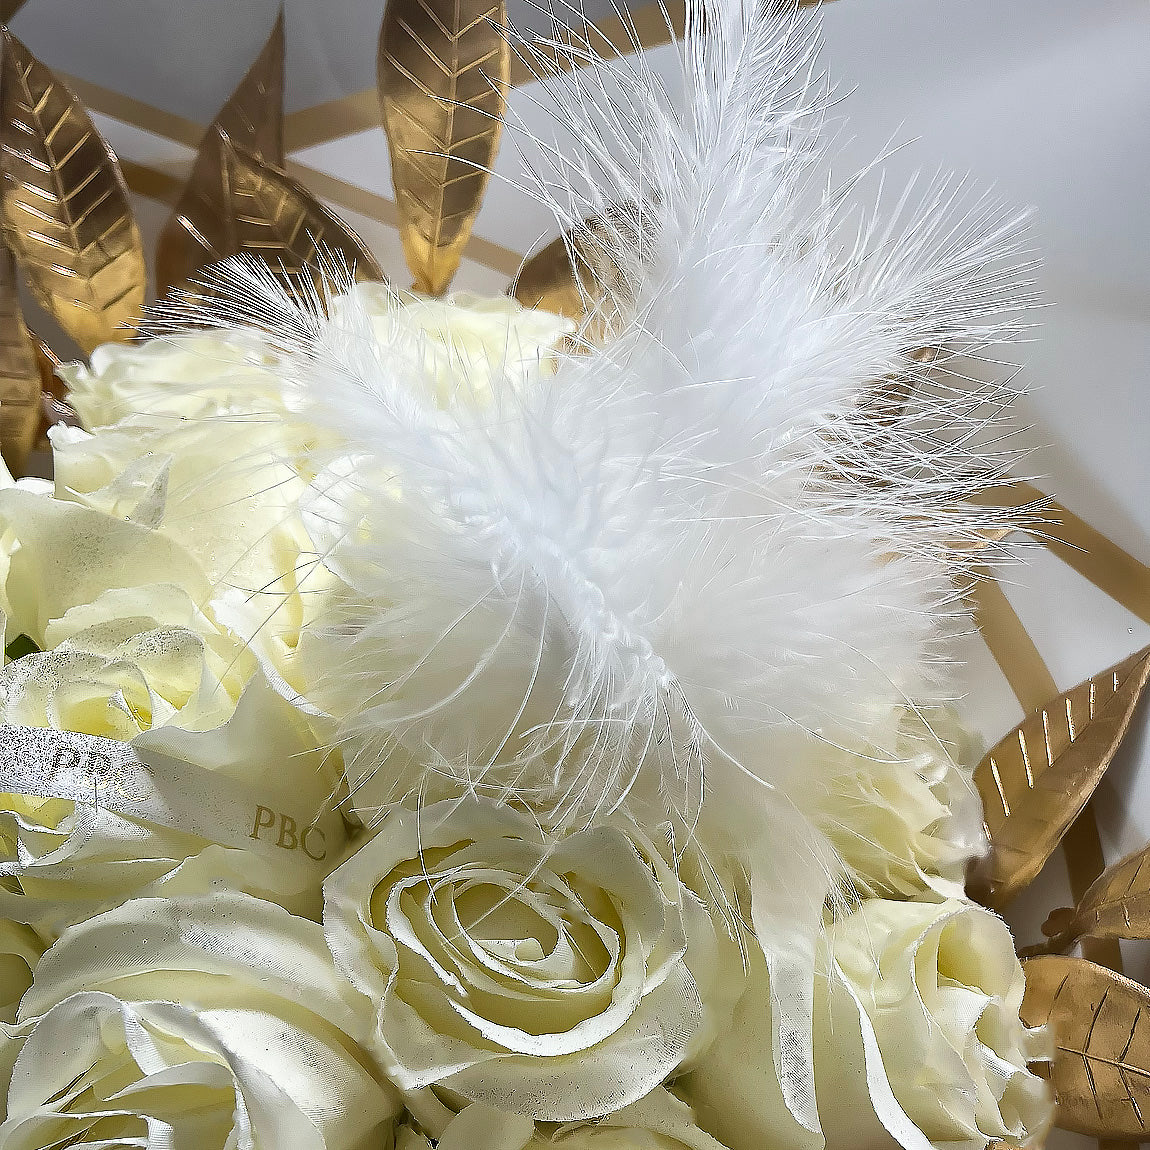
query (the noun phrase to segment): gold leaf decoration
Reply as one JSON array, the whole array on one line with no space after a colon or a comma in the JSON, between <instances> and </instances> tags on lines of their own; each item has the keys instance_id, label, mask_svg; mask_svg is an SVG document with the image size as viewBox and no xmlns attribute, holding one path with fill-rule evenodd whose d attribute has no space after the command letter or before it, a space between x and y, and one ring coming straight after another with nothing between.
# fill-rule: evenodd
<instances>
[{"instance_id":1,"label":"gold leaf decoration","mask_svg":"<svg viewBox=\"0 0 1150 1150\"><path fill-rule=\"evenodd\" d=\"M23 473L28 454L34 446L41 417L41 374L34 344L25 324L17 290L14 258L6 248L0 251L0 444L5 462L13 474L18 476Z\"/></svg>"},{"instance_id":2,"label":"gold leaf decoration","mask_svg":"<svg viewBox=\"0 0 1150 1150\"><path fill-rule=\"evenodd\" d=\"M1150 990L1108 969L1084 959L1060 956L1045 956L1025 960L1026 992L1020 1016L1028 1026L1048 1025L1056 1043L1051 1079L1057 1105L1055 1124L1061 1128L1100 1138L1144 1138L1150 1118Z\"/></svg>"},{"instance_id":3,"label":"gold leaf decoration","mask_svg":"<svg viewBox=\"0 0 1150 1150\"><path fill-rule=\"evenodd\" d=\"M262 51L204 135L188 182L158 241L156 253L157 290L161 295L173 286L187 282L202 266L235 253L229 248L223 147L223 137L262 161L282 168L284 161L283 105L284 73L284 19L282 10Z\"/></svg>"},{"instance_id":4,"label":"gold leaf decoration","mask_svg":"<svg viewBox=\"0 0 1150 1150\"><path fill-rule=\"evenodd\" d=\"M51 445L45 434L50 427L60 423L75 427L81 426L80 419L68 400L68 385L57 371L62 365L55 353L34 333L30 333L35 348L41 380L41 418L37 449L51 451Z\"/></svg>"},{"instance_id":5,"label":"gold leaf decoration","mask_svg":"<svg viewBox=\"0 0 1150 1150\"><path fill-rule=\"evenodd\" d=\"M140 237L130 209L126 185L116 159L75 96L13 36L5 30L0 78L0 129L4 174L3 205L5 233L36 299L86 352L109 340L128 338L132 331L125 326L139 317L144 301L146 273Z\"/></svg>"},{"instance_id":6,"label":"gold leaf decoration","mask_svg":"<svg viewBox=\"0 0 1150 1150\"><path fill-rule=\"evenodd\" d=\"M524 263L513 285L513 295L524 307L540 309L565 316L578 322L584 317L587 293L594 290L594 285L586 283L581 275L578 280L568 248L571 236L560 236L534 254Z\"/></svg>"},{"instance_id":7,"label":"gold leaf decoration","mask_svg":"<svg viewBox=\"0 0 1150 1150\"><path fill-rule=\"evenodd\" d=\"M524 263L513 284L514 297L526 307L547 310L581 323L590 311L598 311L596 327L606 330L630 296L631 285L616 253L624 246L633 247L639 260L645 255L639 245L646 241L637 205L628 204L611 207L602 217L593 216L544 247Z\"/></svg>"},{"instance_id":8,"label":"gold leaf decoration","mask_svg":"<svg viewBox=\"0 0 1150 1150\"><path fill-rule=\"evenodd\" d=\"M1042 930L1050 939L1048 950L1066 950L1080 938L1150 940L1150 844L1108 867L1088 889L1074 910L1066 908L1052 912Z\"/></svg>"},{"instance_id":9,"label":"gold leaf decoration","mask_svg":"<svg viewBox=\"0 0 1150 1150\"><path fill-rule=\"evenodd\" d=\"M319 253L321 248L342 258L361 278L382 280L384 276L373 256L358 237L299 183L279 169L226 142L224 148L227 196L226 213L228 225L224 255L248 252L266 259L271 267L290 276L306 273L315 278L320 274Z\"/></svg>"},{"instance_id":10,"label":"gold leaf decoration","mask_svg":"<svg viewBox=\"0 0 1150 1150\"><path fill-rule=\"evenodd\" d=\"M510 47L500 28L507 24L504 0L391 0L386 9L380 35L378 83L383 119L389 143L402 242L416 290L439 296L447 289L457 269L483 198L499 143L510 75Z\"/></svg>"},{"instance_id":11,"label":"gold leaf decoration","mask_svg":"<svg viewBox=\"0 0 1150 1150\"><path fill-rule=\"evenodd\" d=\"M973 873L968 888L973 896L991 907L1001 907L1036 876L1096 788L1125 734L1150 672L1150 648L1145 649L1062 695L1028 718L987 753L975 770L975 780L983 801L986 825L992 853Z\"/></svg>"}]
</instances>

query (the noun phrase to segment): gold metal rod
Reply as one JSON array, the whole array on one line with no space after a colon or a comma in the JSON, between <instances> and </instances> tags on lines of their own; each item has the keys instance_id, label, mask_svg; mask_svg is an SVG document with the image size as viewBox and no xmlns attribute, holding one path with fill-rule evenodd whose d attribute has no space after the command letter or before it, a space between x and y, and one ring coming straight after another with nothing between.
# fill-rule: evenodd
<instances>
[{"instance_id":1,"label":"gold metal rod","mask_svg":"<svg viewBox=\"0 0 1150 1150\"><path fill-rule=\"evenodd\" d=\"M183 182L178 178L154 168L120 158L120 165L127 184L131 191L146 198L173 206L178 201L183 187Z\"/></svg>"},{"instance_id":2,"label":"gold metal rod","mask_svg":"<svg viewBox=\"0 0 1150 1150\"><path fill-rule=\"evenodd\" d=\"M973 595L975 620L991 653L1024 710L1030 712L1039 710L1059 694L1057 684L1034 643L997 580L987 573L976 582Z\"/></svg>"},{"instance_id":3,"label":"gold metal rod","mask_svg":"<svg viewBox=\"0 0 1150 1150\"><path fill-rule=\"evenodd\" d=\"M986 495L980 502L998 506L1018 506L1037 500L1045 500L1047 505L1040 514L1042 522L1031 532L1062 561L1144 622L1150 624L1150 568L1059 502L1050 499L1033 485L1020 482Z\"/></svg>"},{"instance_id":4,"label":"gold metal rod","mask_svg":"<svg viewBox=\"0 0 1150 1150\"><path fill-rule=\"evenodd\" d=\"M1039 710L1059 694L1058 686L1040 653L996 579L987 575L977 582L974 591L975 619L991 653L1019 702L1027 712ZM1062 843L1070 888L1076 903L1105 867L1097 822L1092 803L1088 803L1064 837ZM1081 945L1084 956L1121 973L1122 963L1119 941L1111 939L1084 939Z\"/></svg>"},{"instance_id":5,"label":"gold metal rod","mask_svg":"<svg viewBox=\"0 0 1150 1150\"><path fill-rule=\"evenodd\" d=\"M57 75L81 100L91 110L104 114L193 149L198 148L205 126L184 117L171 113L119 92L57 70Z\"/></svg>"},{"instance_id":6,"label":"gold metal rod","mask_svg":"<svg viewBox=\"0 0 1150 1150\"><path fill-rule=\"evenodd\" d=\"M191 148L197 148L204 130L203 126L115 91L63 73L58 74L90 109ZM316 195L392 227L398 226L398 215L394 201L308 166L288 160L288 172ZM172 205L182 187L182 180L153 167L121 158L121 165L130 188L138 194ZM465 258L511 277L517 271L522 258L520 254L481 237L472 236L465 250ZM372 126L379 127L378 99L373 88L371 93L374 116Z\"/></svg>"}]
</instances>

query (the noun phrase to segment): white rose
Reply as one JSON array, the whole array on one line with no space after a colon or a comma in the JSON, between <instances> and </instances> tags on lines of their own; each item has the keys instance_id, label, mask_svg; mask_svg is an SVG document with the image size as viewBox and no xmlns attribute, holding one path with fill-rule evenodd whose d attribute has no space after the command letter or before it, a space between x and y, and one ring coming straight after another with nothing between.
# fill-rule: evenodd
<instances>
[{"instance_id":1,"label":"white rose","mask_svg":"<svg viewBox=\"0 0 1150 1150\"><path fill-rule=\"evenodd\" d=\"M789 1111L776 1073L772 1037L776 1029L772 1015L768 970L761 951L752 940L748 948L745 987L730 1023L672 1089L693 1108L699 1126L732 1150L760 1150L768 1145L773 1150L823 1150L822 1138L803 1127ZM819 992L819 980L816 975L816 996Z\"/></svg>"},{"instance_id":2,"label":"white rose","mask_svg":"<svg viewBox=\"0 0 1150 1150\"><path fill-rule=\"evenodd\" d=\"M96 349L89 368L74 364L65 370L74 405L93 434L60 427L52 431L57 495L118 518L129 518L176 542L194 559L211 588L213 616L248 642L269 677L287 697L305 696L313 685L308 632L340 586L325 564L325 548L312 541L298 509L314 474L314 453L335 444L291 413L292 399L276 373L277 357L265 338L249 330L223 329ZM432 363L444 403L464 379L472 389L486 386L491 357L525 378L544 363L547 351L572 328L563 318L525 309L514 300L457 294L440 301L396 294L382 284L361 284L354 290L367 304L382 344L402 344Z\"/></svg>"},{"instance_id":3,"label":"white rose","mask_svg":"<svg viewBox=\"0 0 1150 1150\"><path fill-rule=\"evenodd\" d=\"M819 1116L828 1150L868 1150L902 1145L907 1150L981 1150L996 1139L1016 1145L1040 1144L1051 1118L1048 1086L1027 1065L1044 1056L1044 1037L1026 1028L1018 1017L1025 985L1009 931L999 918L981 907L955 900L932 904L875 900L828 928L824 957L830 970L816 981L815 1082ZM701 1125L734 1150L757 1150L766 1143L784 1150L813 1150L820 1138L802 1129L787 1112L774 1073L769 1037L772 1025L768 976L760 956L752 956L746 991L729 1031L718 1038L694 1072L676 1083L675 1090L695 1108Z\"/></svg>"},{"instance_id":4,"label":"white rose","mask_svg":"<svg viewBox=\"0 0 1150 1150\"><path fill-rule=\"evenodd\" d=\"M373 1046L390 1077L407 1091L437 1083L466 1098L546 1121L572 1121L608 1114L648 1093L681 1063L702 1023L698 990L683 960L685 945L679 913L627 836L615 828L597 828L545 846L533 821L509 809L476 800L435 804L418 812L398 809L386 818L377 834L325 882L324 921L330 947L345 975L376 1004Z\"/></svg>"},{"instance_id":5,"label":"white rose","mask_svg":"<svg viewBox=\"0 0 1150 1150\"><path fill-rule=\"evenodd\" d=\"M369 1150L387 1145L398 1106L394 1092L374 1076L368 1056L357 1041L367 1007L334 972L319 926L244 895L223 894L205 899L146 899L133 902L74 927L42 958L8 1041L7 1062L18 1050L7 1086L7 1118L0 1127L0 1148L158 1146L258 1150Z\"/></svg>"},{"instance_id":6,"label":"white rose","mask_svg":"<svg viewBox=\"0 0 1150 1150\"><path fill-rule=\"evenodd\" d=\"M114 343L98 347L87 364L67 364L58 371L69 387L69 399L87 430L107 427L133 415L168 416L189 420L285 413L284 397L277 371L277 356L264 337L252 330L224 328L157 338L136 344ZM511 297L455 292L439 299L394 291L382 283L358 283L352 291L373 318L376 332L385 346L399 335L418 339L438 379L445 402L462 380L480 388L488 382L492 359L506 369L526 373L547 364L546 354L575 329L570 320L541 310L525 308Z\"/></svg>"},{"instance_id":7,"label":"white rose","mask_svg":"<svg viewBox=\"0 0 1150 1150\"><path fill-rule=\"evenodd\" d=\"M274 849L281 828L273 822L282 809L323 810L337 781L307 719L257 677L252 681L228 722L213 731L191 733L168 727L138 735L132 743L145 762L155 754L184 767L186 785L210 790L231 779L253 797L243 817L255 836L252 844L226 845L199 834L93 804L0 792L0 916L30 924L46 938L54 938L70 925L139 895L197 894L224 888L237 889L280 903L299 914L320 917L322 877L336 864L340 841L324 841L313 831L308 858L301 857L299 819L284 837L284 849ZM181 777L168 775L165 785L173 802Z\"/></svg>"},{"instance_id":8,"label":"white rose","mask_svg":"<svg viewBox=\"0 0 1150 1150\"><path fill-rule=\"evenodd\" d=\"M381 345L415 341L423 358L426 378L435 377L438 403L448 405L462 387L475 396L489 387L493 369L524 381L535 371L551 369L549 355L576 327L569 319L541 310L525 308L510 296L487 297L461 291L437 299L408 292L398 293L382 283L359 283L352 293L372 318L375 332ZM339 318L338 299L332 313Z\"/></svg>"},{"instance_id":9,"label":"white rose","mask_svg":"<svg viewBox=\"0 0 1150 1150\"><path fill-rule=\"evenodd\" d=\"M77 363L64 365L57 371L69 387L69 401L88 430L109 426L134 414L196 419L234 415L249 415L260 410L282 410L279 381L274 370L277 359L265 340L253 332L236 329L221 329L169 336L138 343L109 343L94 350L87 365Z\"/></svg>"},{"instance_id":10,"label":"white rose","mask_svg":"<svg viewBox=\"0 0 1150 1150\"><path fill-rule=\"evenodd\" d=\"M210 729L227 721L243 688L235 669L247 665L241 648L218 635L219 643L213 651L211 638L185 627L156 626L137 634L132 631L141 620L119 619L84 632L48 653L30 653L0 670L0 719L6 723L80 732L127 741L140 732L172 723L189 730Z\"/></svg>"},{"instance_id":11,"label":"white rose","mask_svg":"<svg viewBox=\"0 0 1150 1150\"><path fill-rule=\"evenodd\" d=\"M849 869L856 892L864 896L912 898L930 888L944 897L962 897L968 863L986 850L981 804L973 779L972 745L953 712L936 707L929 714L929 728L920 715L900 708L875 717L869 728L873 741L857 753L829 750L824 771L829 780L820 809L820 823Z\"/></svg>"},{"instance_id":12,"label":"white rose","mask_svg":"<svg viewBox=\"0 0 1150 1150\"><path fill-rule=\"evenodd\" d=\"M59 501L69 500L117 519L126 519L147 528L191 557L209 591L199 603L209 605L214 618L247 642L267 673L290 696L299 690L303 677L298 651L304 629L325 611L327 594L338 584L325 567L300 519L298 501L307 488L306 456L315 435L297 422L275 411L251 416L176 420L160 416L132 416L93 435L71 429L54 429L53 438L56 490Z\"/></svg>"},{"instance_id":13,"label":"white rose","mask_svg":"<svg viewBox=\"0 0 1150 1150\"><path fill-rule=\"evenodd\" d=\"M870 900L830 929L830 945L835 971L818 1064L829 1101L823 1125L859 1146L858 1127L849 1116L852 1110L866 1111L867 1097L889 1134L909 1149L946 1146L959 1150L980 1150L996 1139L1019 1145L1039 1144L1050 1123L1052 1106L1047 1083L1027 1068L1046 1054L1045 1037L1025 1027L1018 1017L1026 984L1009 929L998 916L976 905L955 900L934 904ZM860 1034L853 1057L845 1057L848 1034Z\"/></svg>"},{"instance_id":14,"label":"white rose","mask_svg":"<svg viewBox=\"0 0 1150 1150\"><path fill-rule=\"evenodd\" d=\"M549 1139L537 1137L531 1145L539 1147L553 1146L565 1150L725 1150L719 1142L699 1128L689 1106L660 1088L620 1111L592 1125L560 1129Z\"/></svg>"},{"instance_id":15,"label":"white rose","mask_svg":"<svg viewBox=\"0 0 1150 1150\"><path fill-rule=\"evenodd\" d=\"M19 1002L31 983L34 969L45 948L43 941L29 926L7 919L0 919L0 1022L9 1024L14 1022Z\"/></svg>"},{"instance_id":16,"label":"white rose","mask_svg":"<svg viewBox=\"0 0 1150 1150\"><path fill-rule=\"evenodd\" d=\"M677 859L671 825L658 822L649 835L633 817L620 814L613 819L650 866L665 896L679 907L686 941L684 962L695 983L703 1009L701 1025L678 1071L687 1069L729 1025L743 990L745 974L744 948L737 939L732 907L727 906L725 916L717 901L718 878L713 862L704 859L693 840L680 848Z\"/></svg>"},{"instance_id":17,"label":"white rose","mask_svg":"<svg viewBox=\"0 0 1150 1150\"><path fill-rule=\"evenodd\" d=\"M199 606L210 594L201 570L182 547L147 527L63 501L17 489L0 490L0 606L4 613L4 644L14 660L0 671L0 720L14 724L51 727L126 740L143 730L170 724L196 730L218 726L228 719L256 664L243 645Z\"/></svg>"},{"instance_id":18,"label":"white rose","mask_svg":"<svg viewBox=\"0 0 1150 1150\"><path fill-rule=\"evenodd\" d=\"M478 1103L467 1106L442 1129L435 1132L437 1150L543 1150L549 1146L559 1150L725 1150L718 1141L697 1127L689 1107L662 1088L657 1088L636 1102L591 1124L574 1124L560 1127L548 1134L537 1131L531 1120ZM430 1150L431 1143L408 1127L401 1127L397 1137L397 1150Z\"/></svg>"}]
</instances>

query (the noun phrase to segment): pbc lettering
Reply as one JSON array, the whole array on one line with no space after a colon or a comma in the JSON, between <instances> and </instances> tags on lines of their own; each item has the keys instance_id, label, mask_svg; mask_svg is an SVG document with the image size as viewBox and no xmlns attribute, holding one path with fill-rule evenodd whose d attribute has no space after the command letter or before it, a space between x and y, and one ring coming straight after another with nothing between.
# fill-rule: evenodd
<instances>
[{"instance_id":1,"label":"pbc lettering","mask_svg":"<svg viewBox=\"0 0 1150 1150\"><path fill-rule=\"evenodd\" d=\"M269 840L275 835L275 846L287 850L301 850L311 859L318 862L326 858L327 851L324 831L313 823L300 831L294 817L260 805L256 809L254 825L249 837L256 840ZM260 835L264 831L268 831L267 835Z\"/></svg>"},{"instance_id":2,"label":"pbc lettering","mask_svg":"<svg viewBox=\"0 0 1150 1150\"><path fill-rule=\"evenodd\" d=\"M49 777L55 780L65 779L69 777L86 776L91 782L93 786L108 785L116 781L116 771L114 762L109 755L92 749L83 749L66 745L58 745L53 751L49 769Z\"/></svg>"}]
</instances>

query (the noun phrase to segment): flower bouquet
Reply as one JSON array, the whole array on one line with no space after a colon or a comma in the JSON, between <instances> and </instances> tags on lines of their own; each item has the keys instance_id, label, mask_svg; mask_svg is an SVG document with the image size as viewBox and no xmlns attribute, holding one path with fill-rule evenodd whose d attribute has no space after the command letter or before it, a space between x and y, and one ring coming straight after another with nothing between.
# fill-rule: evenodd
<instances>
[{"instance_id":1,"label":"flower bouquet","mask_svg":"<svg viewBox=\"0 0 1150 1150\"><path fill-rule=\"evenodd\" d=\"M380 83L414 292L390 288L355 236L279 169L268 97L283 26L206 138L189 189L161 243L159 267L175 288L128 343L105 341L143 298L139 236L123 211L89 245L82 230L124 201L119 172L82 110L11 36L5 50L6 118L31 140L5 160L9 301L15 266L91 359L55 369L51 481L8 478L0 494L0 606L5 614L0 783L0 1150L130 1146L198 1150L526 1150L713 1150L1040 1146L1055 1113L1072 1130L1130 1136L1141 1096L1139 1008L1116 1057L1059 1028L1078 1006L1125 1012L1147 992L1099 965L1058 955L1082 937L1128 937L1140 866L1105 873L1077 909L1051 917L1049 953L1021 963L997 908L1034 876L1080 812L1128 725L1150 661L1133 658L1041 710L982 759L957 720L955 648L988 552L1009 532L1051 530L1049 510L1009 475L1010 376L994 365L1032 303L1017 213L941 179L882 214L861 208L863 178L827 179L828 85L816 77L817 23L791 7L690 0L680 58L684 99L672 98L640 57L602 57L588 32L520 42L503 27L503 11L422 1L386 14ZM525 264L512 299L446 294L498 144L511 54L535 68L575 149L548 150L527 191L552 205L563 239ZM13 309L5 383L40 389L36 344ZM35 444L37 406L6 398L5 449L17 461ZM1125 1098L1090 1079L1095 1119L1073 1074L1117 1066ZM55 216L36 232L13 221L50 199ZM36 182L47 168L76 190L52 200Z\"/></svg>"}]
</instances>

